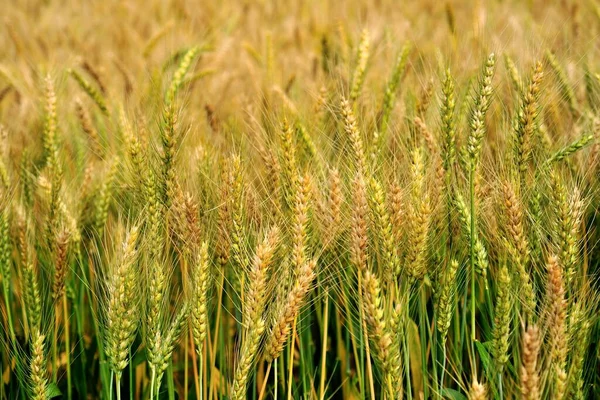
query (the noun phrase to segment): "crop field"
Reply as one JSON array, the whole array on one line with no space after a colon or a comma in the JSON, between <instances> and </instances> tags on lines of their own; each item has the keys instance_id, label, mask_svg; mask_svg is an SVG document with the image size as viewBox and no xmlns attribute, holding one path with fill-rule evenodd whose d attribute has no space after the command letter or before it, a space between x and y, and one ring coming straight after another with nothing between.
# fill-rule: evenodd
<instances>
[{"instance_id":1,"label":"crop field","mask_svg":"<svg viewBox=\"0 0 600 400\"><path fill-rule=\"evenodd\" d=\"M189 0L0 0L0 303L0 400L84 399L120 400L363 399L367 400L600 399L600 2L589 0L540 1L250 0L193 1Z\"/></svg>"}]
</instances>

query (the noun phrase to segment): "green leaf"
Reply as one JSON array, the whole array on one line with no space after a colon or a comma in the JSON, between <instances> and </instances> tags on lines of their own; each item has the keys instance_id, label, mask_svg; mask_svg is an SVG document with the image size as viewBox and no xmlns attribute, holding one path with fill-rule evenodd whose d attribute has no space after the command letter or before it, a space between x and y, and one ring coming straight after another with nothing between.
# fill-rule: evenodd
<instances>
[{"instance_id":1,"label":"green leaf","mask_svg":"<svg viewBox=\"0 0 600 400\"><path fill-rule=\"evenodd\" d=\"M444 388L441 393L444 398L447 398L453 400L467 400L467 397L458 391L453 389L448 388Z\"/></svg>"},{"instance_id":2,"label":"green leaf","mask_svg":"<svg viewBox=\"0 0 600 400\"><path fill-rule=\"evenodd\" d=\"M408 323L408 344L410 359L410 367L412 375L412 382L414 393L419 393L423 391L423 383L421 349L421 343L418 326L411 318Z\"/></svg>"},{"instance_id":3,"label":"green leaf","mask_svg":"<svg viewBox=\"0 0 600 400\"><path fill-rule=\"evenodd\" d=\"M142 349L138 351L137 350L131 362L131 367L134 368L143 363L147 361L147 355L145 349Z\"/></svg>"},{"instance_id":4,"label":"green leaf","mask_svg":"<svg viewBox=\"0 0 600 400\"><path fill-rule=\"evenodd\" d=\"M495 382L496 376L496 371L495 364L490 354L489 348L490 348L493 342L480 343L482 342L476 342L475 344L484 368L486 379L487 377L488 382ZM495 393L495 388L493 385L492 389Z\"/></svg>"},{"instance_id":5,"label":"green leaf","mask_svg":"<svg viewBox=\"0 0 600 400\"><path fill-rule=\"evenodd\" d=\"M62 396L62 394L56 383L50 383L46 388L46 398L50 399Z\"/></svg>"}]
</instances>

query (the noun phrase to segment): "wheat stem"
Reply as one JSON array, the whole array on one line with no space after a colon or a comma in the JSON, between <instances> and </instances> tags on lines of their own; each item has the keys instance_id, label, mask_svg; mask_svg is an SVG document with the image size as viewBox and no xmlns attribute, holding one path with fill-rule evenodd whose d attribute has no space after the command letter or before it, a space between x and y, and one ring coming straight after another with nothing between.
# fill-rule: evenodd
<instances>
[{"instance_id":1,"label":"wheat stem","mask_svg":"<svg viewBox=\"0 0 600 400\"><path fill-rule=\"evenodd\" d=\"M67 298L66 291L62 297L63 312L64 326L65 330L64 334L65 340L66 365L67 379L67 398L70 400L72 397L72 392L73 384L72 386L71 365L71 360L70 331L69 319Z\"/></svg>"},{"instance_id":2,"label":"wheat stem","mask_svg":"<svg viewBox=\"0 0 600 400\"><path fill-rule=\"evenodd\" d=\"M325 310L324 308L322 320L323 321L322 338L322 342L321 363L320 368L321 370L319 388L319 400L324 400L325 396L326 367L327 352L328 342L328 336L327 336L329 321L329 290L327 287L324 294L325 299L324 302Z\"/></svg>"}]
</instances>

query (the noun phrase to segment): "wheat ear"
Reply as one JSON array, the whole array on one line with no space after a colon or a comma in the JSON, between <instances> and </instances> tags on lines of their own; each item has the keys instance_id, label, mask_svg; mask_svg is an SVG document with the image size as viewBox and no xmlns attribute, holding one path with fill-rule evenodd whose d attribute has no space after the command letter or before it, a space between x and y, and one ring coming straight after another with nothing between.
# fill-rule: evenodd
<instances>
[{"instance_id":1,"label":"wheat ear","mask_svg":"<svg viewBox=\"0 0 600 400\"><path fill-rule=\"evenodd\" d=\"M539 400L540 396L539 379L538 362L540 346L539 330L536 325L529 325L523 335L523 346L520 377L521 379L521 392L524 400Z\"/></svg>"},{"instance_id":2,"label":"wheat ear","mask_svg":"<svg viewBox=\"0 0 600 400\"><path fill-rule=\"evenodd\" d=\"M270 330L268 340L265 348L266 352L265 358L269 363L279 356L287 340L291 330L291 326L298 314L307 294L310 290L311 284L315 276L316 260L310 260L302 266L302 267L297 273L297 278L295 283L282 306L278 310L275 317L273 326Z\"/></svg>"},{"instance_id":3,"label":"wheat ear","mask_svg":"<svg viewBox=\"0 0 600 400\"><path fill-rule=\"evenodd\" d=\"M118 386L123 370L127 365L131 346L134 340L139 323L138 300L139 287L138 276L136 269L138 229L133 226L128 233L122 245L121 258L117 265L109 269L107 290L108 296L106 315L106 330L105 349L111 368L115 374L117 384Z\"/></svg>"}]
</instances>

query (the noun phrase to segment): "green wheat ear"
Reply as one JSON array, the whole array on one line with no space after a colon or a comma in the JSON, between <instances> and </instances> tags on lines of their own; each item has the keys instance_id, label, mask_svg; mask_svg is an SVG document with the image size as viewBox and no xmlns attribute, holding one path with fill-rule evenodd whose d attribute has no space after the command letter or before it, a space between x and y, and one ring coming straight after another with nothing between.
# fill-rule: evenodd
<instances>
[{"instance_id":1,"label":"green wheat ear","mask_svg":"<svg viewBox=\"0 0 600 400\"><path fill-rule=\"evenodd\" d=\"M567 104L572 115L576 117L579 113L579 111L576 98L575 93L569 81L565 72L559 63L555 56L551 51L547 50L545 54L546 61L547 61L553 71L561 93L562 97Z\"/></svg>"},{"instance_id":2,"label":"green wheat ear","mask_svg":"<svg viewBox=\"0 0 600 400\"><path fill-rule=\"evenodd\" d=\"M32 352L30 364L29 377L31 400L43 400L47 399L48 377L46 366L46 362L44 346L45 336L41 334L37 328L32 335Z\"/></svg>"},{"instance_id":3,"label":"green wheat ear","mask_svg":"<svg viewBox=\"0 0 600 400\"><path fill-rule=\"evenodd\" d=\"M466 149L468 156L469 164L469 168L474 170L479 162L482 143L486 130L486 115L489 108L493 89L492 82L495 70L495 65L496 59L493 52L488 57L483 68L480 79L479 86L473 100L474 102L472 106L469 124L470 129Z\"/></svg>"},{"instance_id":4,"label":"green wheat ear","mask_svg":"<svg viewBox=\"0 0 600 400\"><path fill-rule=\"evenodd\" d=\"M350 97L350 102L354 103L359 97L363 87L365 77L370 54L370 36L368 30L364 29L361 34L360 40L356 52L356 66L351 80Z\"/></svg>"},{"instance_id":5,"label":"green wheat ear","mask_svg":"<svg viewBox=\"0 0 600 400\"><path fill-rule=\"evenodd\" d=\"M449 172L455 161L456 155L456 125L455 108L456 104L455 95L455 86L453 78L449 69L446 69L444 75L442 86L442 98L440 110L441 118L443 139L442 142L442 154L444 169Z\"/></svg>"},{"instance_id":6,"label":"green wheat ear","mask_svg":"<svg viewBox=\"0 0 600 400\"><path fill-rule=\"evenodd\" d=\"M496 300L494 312L493 339L493 355L500 371L502 371L503 367L507 363L509 358L508 351L510 344L510 337L511 331L510 327L512 318L512 307L513 301L511 295L511 277L507 267L504 265L500 268L498 276Z\"/></svg>"},{"instance_id":7,"label":"green wheat ear","mask_svg":"<svg viewBox=\"0 0 600 400\"><path fill-rule=\"evenodd\" d=\"M385 88L382 109L382 113L380 121L379 129L383 135L389 128L389 120L396 101L397 90L401 80L405 72L409 54L410 54L411 48L410 44L405 44L396 59L388 82Z\"/></svg>"},{"instance_id":8,"label":"green wheat ear","mask_svg":"<svg viewBox=\"0 0 600 400\"><path fill-rule=\"evenodd\" d=\"M440 282L438 287L436 307L436 319L437 329L440 333L442 338L442 343L446 343L448 331L450 327L453 309L455 301L454 297L456 293L456 284L455 280L459 265L457 261L453 259L450 263L445 272L441 276Z\"/></svg>"},{"instance_id":9,"label":"green wheat ear","mask_svg":"<svg viewBox=\"0 0 600 400\"><path fill-rule=\"evenodd\" d=\"M594 140L594 136L591 134L586 134L565 147L561 149L556 152L547 160L547 164L549 164L561 161L573 154L584 148Z\"/></svg>"},{"instance_id":10,"label":"green wheat ear","mask_svg":"<svg viewBox=\"0 0 600 400\"><path fill-rule=\"evenodd\" d=\"M200 47L193 47L186 51L179 64L174 74L168 89L165 95L165 103L168 107L173 102L185 78L185 76L190 68L194 60L200 51Z\"/></svg>"},{"instance_id":11,"label":"green wheat ear","mask_svg":"<svg viewBox=\"0 0 600 400\"><path fill-rule=\"evenodd\" d=\"M107 104L105 99L103 95L87 80L77 71L73 69L69 69L68 72L76 81L84 92L91 98L101 111L104 115L109 116L109 112Z\"/></svg>"},{"instance_id":12,"label":"green wheat ear","mask_svg":"<svg viewBox=\"0 0 600 400\"><path fill-rule=\"evenodd\" d=\"M516 118L514 138L514 163L518 171L520 178L521 185L525 190L526 177L529 161L533 152L533 144L535 131L538 125L539 106L540 88L544 74L542 63L538 61L535 66L530 80L525 90L521 93L519 110Z\"/></svg>"}]
</instances>

